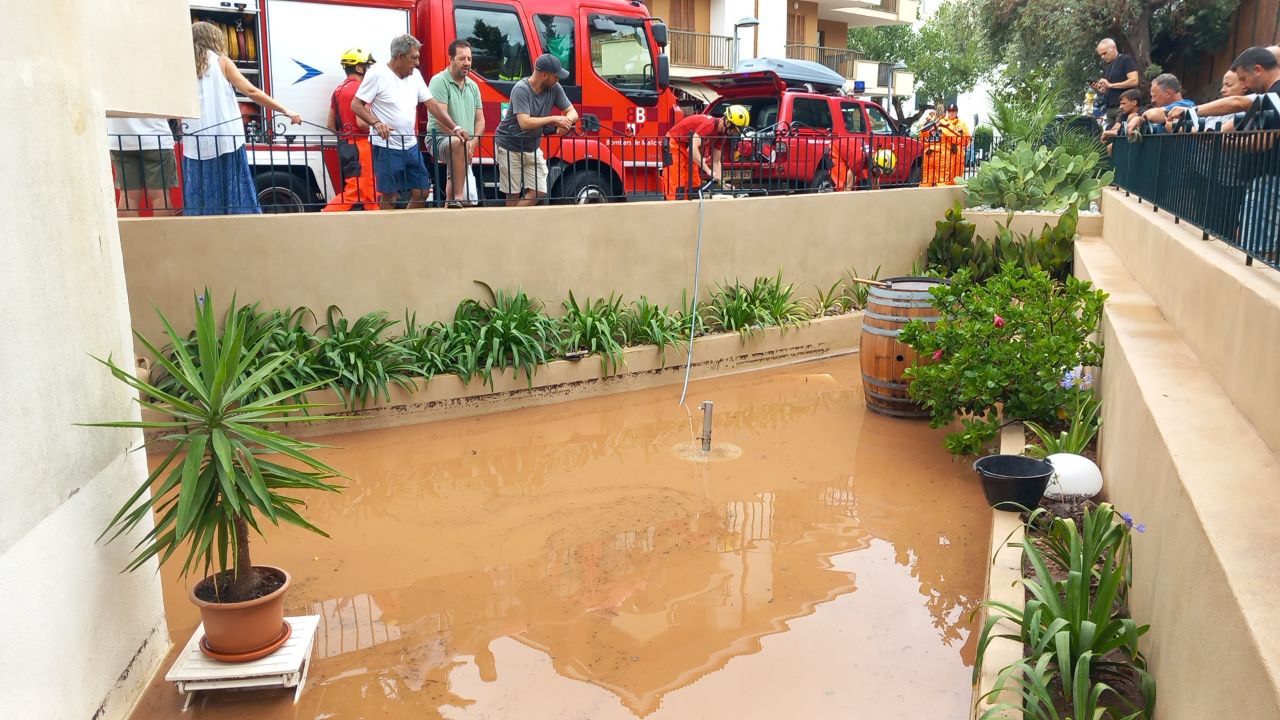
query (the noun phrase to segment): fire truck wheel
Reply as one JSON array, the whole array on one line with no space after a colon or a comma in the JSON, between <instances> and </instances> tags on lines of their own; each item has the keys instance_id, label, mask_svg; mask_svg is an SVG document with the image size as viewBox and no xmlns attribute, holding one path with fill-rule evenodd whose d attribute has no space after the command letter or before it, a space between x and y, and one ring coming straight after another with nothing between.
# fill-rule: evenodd
<instances>
[{"instance_id":1,"label":"fire truck wheel","mask_svg":"<svg viewBox=\"0 0 1280 720\"><path fill-rule=\"evenodd\" d=\"M306 211L306 198L311 194L304 179L290 173L274 171L257 174L254 179L259 203L264 213L297 213Z\"/></svg>"},{"instance_id":2,"label":"fire truck wheel","mask_svg":"<svg viewBox=\"0 0 1280 720\"><path fill-rule=\"evenodd\" d=\"M611 183L600 173L594 170L571 170L562 179L558 196L568 202L575 204L588 204L608 202L612 194Z\"/></svg>"},{"instance_id":3,"label":"fire truck wheel","mask_svg":"<svg viewBox=\"0 0 1280 720\"><path fill-rule=\"evenodd\" d=\"M922 164L920 160L918 160L912 164L907 181L909 185L918 185L922 180Z\"/></svg>"}]
</instances>

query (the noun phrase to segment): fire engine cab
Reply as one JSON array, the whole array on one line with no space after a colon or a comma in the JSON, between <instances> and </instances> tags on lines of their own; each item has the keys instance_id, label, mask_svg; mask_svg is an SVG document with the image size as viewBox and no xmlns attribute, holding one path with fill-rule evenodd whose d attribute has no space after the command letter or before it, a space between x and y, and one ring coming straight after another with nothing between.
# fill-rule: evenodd
<instances>
[{"instance_id":1,"label":"fire engine cab","mask_svg":"<svg viewBox=\"0 0 1280 720\"><path fill-rule=\"evenodd\" d=\"M249 80L303 116L307 123L301 126L261 117L262 109L241 97L249 132L248 157L263 208L298 211L319 208L333 193L339 172L333 136L324 125L333 91L345 76L338 59L348 47L368 48L378 61L385 61L391 39L410 32L424 44L419 68L425 82L448 65L448 44L457 37L470 41L473 55L472 79L480 85L488 133L497 128L515 81L530 74L534 58L545 52L557 55L571 75L562 85L583 119L579 133L547 142L550 195L588 203L612 198L643 199L659 196L660 138L676 120L676 100L669 86L666 26L635 0L190 0L191 19L213 22L227 33L228 54ZM497 186L490 143L485 143L476 164L485 187ZM425 130L426 110L420 109L420 132Z\"/></svg>"}]
</instances>

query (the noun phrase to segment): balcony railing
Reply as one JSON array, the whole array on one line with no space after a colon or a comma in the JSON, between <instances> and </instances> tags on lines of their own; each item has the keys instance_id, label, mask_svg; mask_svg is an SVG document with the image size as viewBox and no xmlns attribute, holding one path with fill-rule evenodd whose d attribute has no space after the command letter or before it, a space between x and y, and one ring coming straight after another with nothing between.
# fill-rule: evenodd
<instances>
[{"instance_id":1,"label":"balcony railing","mask_svg":"<svg viewBox=\"0 0 1280 720\"><path fill-rule=\"evenodd\" d=\"M847 3L847 7L888 13L893 14L897 14L899 4L898 0L881 0L878 2L869 2L865 0L852 0Z\"/></svg>"},{"instance_id":2,"label":"balcony railing","mask_svg":"<svg viewBox=\"0 0 1280 720\"><path fill-rule=\"evenodd\" d=\"M812 45L792 44L786 44L786 58L811 61L819 63L839 73L845 78L852 79L856 77L855 62L859 60L867 61L867 57L863 54L852 50Z\"/></svg>"},{"instance_id":3,"label":"balcony railing","mask_svg":"<svg viewBox=\"0 0 1280 720\"><path fill-rule=\"evenodd\" d=\"M689 67L728 70L732 64L733 41L731 37L680 30L670 30L668 51L672 65Z\"/></svg>"}]
</instances>

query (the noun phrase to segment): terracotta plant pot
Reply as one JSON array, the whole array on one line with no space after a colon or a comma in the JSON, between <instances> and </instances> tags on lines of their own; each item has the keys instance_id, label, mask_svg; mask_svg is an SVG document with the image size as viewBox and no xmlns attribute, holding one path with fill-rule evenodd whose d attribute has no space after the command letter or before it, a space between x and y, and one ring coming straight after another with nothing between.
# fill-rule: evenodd
<instances>
[{"instance_id":1,"label":"terracotta plant pot","mask_svg":"<svg viewBox=\"0 0 1280 720\"><path fill-rule=\"evenodd\" d=\"M285 570L270 566L254 566L256 570L275 575L283 580L279 588L267 595L249 601L222 603L204 601L196 596L195 589L211 581L209 577L193 586L189 594L191 600L200 610L205 632L205 641L201 646L207 655L226 662L246 662L261 656L261 651L287 638L288 627L284 620L284 596L290 584L290 576Z\"/></svg>"}]
</instances>

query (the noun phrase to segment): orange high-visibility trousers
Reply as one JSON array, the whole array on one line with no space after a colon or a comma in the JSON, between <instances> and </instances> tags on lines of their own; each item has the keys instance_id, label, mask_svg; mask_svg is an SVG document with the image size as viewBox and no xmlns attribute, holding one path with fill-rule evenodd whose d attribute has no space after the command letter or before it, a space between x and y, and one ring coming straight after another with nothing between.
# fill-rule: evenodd
<instances>
[{"instance_id":1,"label":"orange high-visibility trousers","mask_svg":"<svg viewBox=\"0 0 1280 720\"><path fill-rule=\"evenodd\" d=\"M672 163L664 168L662 174L662 188L666 200L687 199L695 185L692 179L693 162L689 150L689 140L682 141L675 138L670 138L669 145Z\"/></svg>"},{"instance_id":2,"label":"orange high-visibility trousers","mask_svg":"<svg viewBox=\"0 0 1280 720\"><path fill-rule=\"evenodd\" d=\"M349 211L356 202L363 204L364 209L370 211L379 209L376 197L371 146L366 136L349 140L356 146L360 165L360 174L346 178L342 192L332 198L323 209L322 212Z\"/></svg>"},{"instance_id":3,"label":"orange high-visibility trousers","mask_svg":"<svg viewBox=\"0 0 1280 720\"><path fill-rule=\"evenodd\" d=\"M922 164L921 187L932 187L946 183L944 166L945 162L945 152L943 142L928 142L925 146Z\"/></svg>"}]
</instances>

